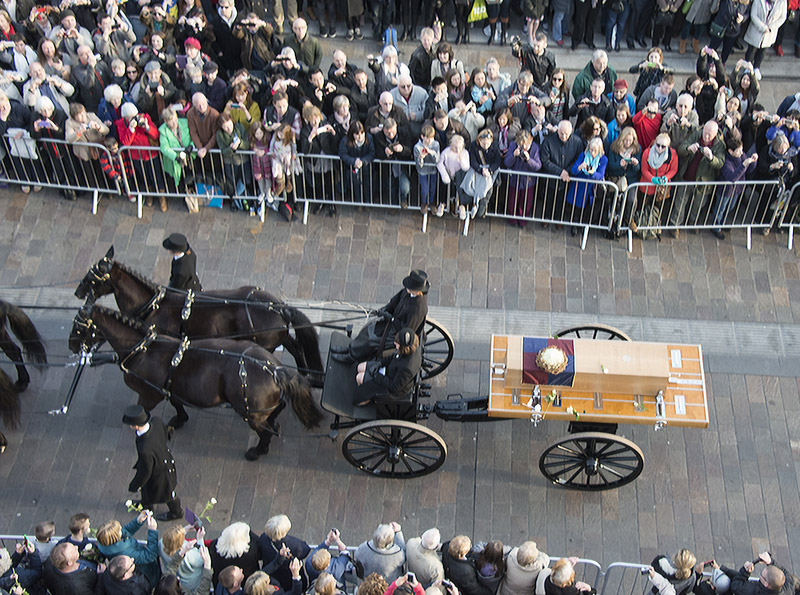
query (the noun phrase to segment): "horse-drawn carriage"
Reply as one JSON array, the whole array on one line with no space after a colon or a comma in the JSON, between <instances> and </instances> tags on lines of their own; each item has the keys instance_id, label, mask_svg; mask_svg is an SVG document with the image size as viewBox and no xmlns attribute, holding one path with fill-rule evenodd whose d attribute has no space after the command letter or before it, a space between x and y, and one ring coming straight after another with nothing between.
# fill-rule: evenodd
<instances>
[{"instance_id":1,"label":"horse-drawn carriage","mask_svg":"<svg viewBox=\"0 0 800 595\"><path fill-rule=\"evenodd\" d=\"M294 307L256 290L194 294L167 292L113 261L111 252L90 270L75 295L92 300L113 292L122 313L118 315L88 304L73 327L73 349L87 349L104 337L118 350L127 384L139 393L142 404L171 400L179 413L171 422L185 422L184 404L209 407L227 401L260 436L259 445L247 451L250 459L266 453L271 437L278 433L276 419L287 397L306 428L319 424L322 415L309 397L312 384L322 387L320 406L333 415L330 438L337 439L343 429L342 451L346 460L357 469L381 477L408 478L429 474L443 465L448 451L444 439L421 423L433 414L447 421L490 421L525 417L536 425L545 420L568 420L570 434L546 448L539 461L540 470L554 484L572 489L595 490L615 488L634 480L644 469L644 456L634 443L615 434L619 423L707 427L708 415L701 346L634 342L620 331L599 324L567 329L550 338L495 335L491 337L489 396L473 398L449 397L430 404L422 400L432 392L429 380L446 369L454 357L454 342L446 329L428 317L421 332L422 366L411 391L401 398L380 398L365 406L354 405L355 364L340 363L330 355L348 344L350 325L322 323L333 328L327 365L324 372L311 322ZM209 339L208 320L223 306L239 311L228 315L233 322L217 321L219 339ZM297 363L296 370L276 360L267 350L285 344ZM207 393L203 402L189 402L186 397L193 390ZM174 336L157 336L156 323L172 328ZM192 327L192 313L200 312L204 325ZM200 379L195 377L206 366L216 371ZM124 277L135 287L131 288L123 295ZM137 358L155 358L137 365ZM295 324L295 339L287 332ZM125 345L120 344L122 334L129 337Z\"/></svg>"}]
</instances>

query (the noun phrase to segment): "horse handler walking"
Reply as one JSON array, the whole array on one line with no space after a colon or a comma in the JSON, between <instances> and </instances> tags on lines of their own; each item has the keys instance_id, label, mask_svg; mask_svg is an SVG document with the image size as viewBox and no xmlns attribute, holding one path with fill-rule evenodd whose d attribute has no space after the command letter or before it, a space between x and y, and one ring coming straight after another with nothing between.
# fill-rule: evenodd
<instances>
[{"instance_id":1,"label":"horse handler walking","mask_svg":"<svg viewBox=\"0 0 800 595\"><path fill-rule=\"evenodd\" d=\"M160 521L178 520L184 516L180 501L175 492L177 477L174 459L167 445L167 431L160 418L151 416L141 405L131 405L124 410L123 423L130 426L136 433L137 462L134 466L136 473L128 488L131 493L141 490L141 503L144 509L152 510L153 505L157 503L167 503L168 512L156 514L155 518Z\"/></svg>"}]
</instances>

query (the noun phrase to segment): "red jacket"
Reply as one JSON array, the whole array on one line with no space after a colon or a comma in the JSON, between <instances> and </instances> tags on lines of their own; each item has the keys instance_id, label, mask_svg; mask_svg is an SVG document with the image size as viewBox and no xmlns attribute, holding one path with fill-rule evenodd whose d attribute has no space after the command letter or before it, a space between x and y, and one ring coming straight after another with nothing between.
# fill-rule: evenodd
<instances>
[{"instance_id":1,"label":"red jacket","mask_svg":"<svg viewBox=\"0 0 800 595\"><path fill-rule=\"evenodd\" d=\"M653 147L649 147L642 153L641 168L641 183L645 184L651 182L654 177L666 177L668 181L672 181L678 170L678 159L676 151L669 147L669 157L655 172L648 163L649 154ZM648 185L643 187L643 192L648 195L653 195L656 189L656 185Z\"/></svg>"},{"instance_id":2,"label":"red jacket","mask_svg":"<svg viewBox=\"0 0 800 595\"><path fill-rule=\"evenodd\" d=\"M644 110L638 112L634 115L632 120L633 126L637 135L638 142L641 147L650 147L658 134L661 126L662 117L659 112L653 119L646 117Z\"/></svg>"},{"instance_id":3,"label":"red jacket","mask_svg":"<svg viewBox=\"0 0 800 595\"><path fill-rule=\"evenodd\" d=\"M140 113L138 117L143 117L149 125L146 133L144 126L137 125L132 133L124 117L117 120L115 124L121 146L142 147L149 147L155 145L152 149L142 150L134 149L129 152L131 160L149 160L157 156L160 150L158 144L159 135L158 130L147 113Z\"/></svg>"}]
</instances>

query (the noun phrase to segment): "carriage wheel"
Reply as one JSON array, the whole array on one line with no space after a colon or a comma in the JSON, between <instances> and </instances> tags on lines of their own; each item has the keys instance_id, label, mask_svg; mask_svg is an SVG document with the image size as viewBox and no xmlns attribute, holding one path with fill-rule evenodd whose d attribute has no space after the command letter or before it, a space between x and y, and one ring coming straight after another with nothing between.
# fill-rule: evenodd
<instances>
[{"instance_id":1,"label":"carriage wheel","mask_svg":"<svg viewBox=\"0 0 800 595\"><path fill-rule=\"evenodd\" d=\"M454 353L454 342L449 332L435 320L429 317L427 317L424 327L424 333L425 339L423 347L423 355L421 376L421 380L425 381L439 374L446 369L453 359Z\"/></svg>"},{"instance_id":2,"label":"carriage wheel","mask_svg":"<svg viewBox=\"0 0 800 595\"><path fill-rule=\"evenodd\" d=\"M436 470L444 463L447 453L447 448L443 439L436 433L416 423L396 420L377 420L364 423L352 429L346 436L343 442L342 449L345 459L356 468L372 475L391 478L412 478L428 474Z\"/></svg>"},{"instance_id":3,"label":"carriage wheel","mask_svg":"<svg viewBox=\"0 0 800 595\"><path fill-rule=\"evenodd\" d=\"M644 470L644 460L643 453L636 444L625 438L601 432L585 432L570 435L559 440L549 446L540 457L539 464L540 470L546 478L555 484L567 488L585 491L595 491L618 488L636 479Z\"/></svg>"},{"instance_id":4,"label":"carriage wheel","mask_svg":"<svg viewBox=\"0 0 800 595\"><path fill-rule=\"evenodd\" d=\"M599 324L590 324L577 326L568 328L556 333L556 338L562 339L567 338L587 339L608 340L615 340L632 341L631 337L622 331L611 326L597 323Z\"/></svg>"}]
</instances>

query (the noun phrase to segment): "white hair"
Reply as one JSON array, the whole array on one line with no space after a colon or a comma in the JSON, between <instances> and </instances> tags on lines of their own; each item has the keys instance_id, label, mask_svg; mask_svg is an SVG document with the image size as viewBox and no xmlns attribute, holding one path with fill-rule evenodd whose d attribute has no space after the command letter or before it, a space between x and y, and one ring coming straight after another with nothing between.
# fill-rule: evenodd
<instances>
[{"instance_id":1,"label":"white hair","mask_svg":"<svg viewBox=\"0 0 800 595\"><path fill-rule=\"evenodd\" d=\"M398 53L397 50L394 46L388 45L383 49L382 53L382 57L384 61L386 60L387 56L391 55L396 58L398 57Z\"/></svg>"},{"instance_id":2,"label":"white hair","mask_svg":"<svg viewBox=\"0 0 800 595\"><path fill-rule=\"evenodd\" d=\"M123 96L123 92L120 86L116 84L111 84L105 88L103 94L106 102L112 102L116 99L121 100Z\"/></svg>"},{"instance_id":3,"label":"white hair","mask_svg":"<svg viewBox=\"0 0 800 595\"><path fill-rule=\"evenodd\" d=\"M440 542L440 531L436 528L432 528L427 530L422 534L421 539L421 544L424 549L431 550L435 550L439 546Z\"/></svg>"},{"instance_id":4,"label":"white hair","mask_svg":"<svg viewBox=\"0 0 800 595\"><path fill-rule=\"evenodd\" d=\"M394 530L390 524L379 524L373 535L373 542L378 549L388 549L394 542Z\"/></svg>"},{"instance_id":5,"label":"white hair","mask_svg":"<svg viewBox=\"0 0 800 595\"><path fill-rule=\"evenodd\" d=\"M139 113L137 106L130 102L125 102L121 107L121 114L123 118L127 119L131 119Z\"/></svg>"},{"instance_id":6,"label":"white hair","mask_svg":"<svg viewBox=\"0 0 800 595\"><path fill-rule=\"evenodd\" d=\"M287 515L282 514L280 515L275 515L268 520L264 528L264 531L269 538L274 541L280 541L288 534L291 529L291 522Z\"/></svg>"},{"instance_id":7,"label":"white hair","mask_svg":"<svg viewBox=\"0 0 800 595\"><path fill-rule=\"evenodd\" d=\"M224 558L237 558L250 550L250 529L249 525L243 522L238 522L230 525L224 529L217 540L216 551Z\"/></svg>"},{"instance_id":8,"label":"white hair","mask_svg":"<svg viewBox=\"0 0 800 595\"><path fill-rule=\"evenodd\" d=\"M40 96L37 100L35 106L36 111L41 113L45 110L54 111L55 107L52 101L48 97L44 96Z\"/></svg>"},{"instance_id":9,"label":"white hair","mask_svg":"<svg viewBox=\"0 0 800 595\"><path fill-rule=\"evenodd\" d=\"M599 59L605 59L606 63L608 62L608 55L606 51L601 49L598 49L593 52L592 57L592 62L596 62Z\"/></svg>"},{"instance_id":10,"label":"white hair","mask_svg":"<svg viewBox=\"0 0 800 595\"><path fill-rule=\"evenodd\" d=\"M402 74L397 77L398 84L398 88L400 85L409 84L413 84L413 80L412 79L409 75L405 74Z\"/></svg>"}]
</instances>

